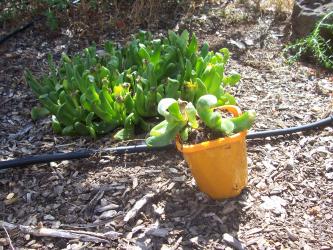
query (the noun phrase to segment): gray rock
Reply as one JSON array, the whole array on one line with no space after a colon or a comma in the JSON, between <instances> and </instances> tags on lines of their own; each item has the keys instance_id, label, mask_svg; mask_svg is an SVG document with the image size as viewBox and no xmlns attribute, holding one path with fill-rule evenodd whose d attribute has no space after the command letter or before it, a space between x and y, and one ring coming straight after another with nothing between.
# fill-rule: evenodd
<instances>
[{"instance_id":1,"label":"gray rock","mask_svg":"<svg viewBox=\"0 0 333 250\"><path fill-rule=\"evenodd\" d=\"M316 23L321 19L324 15L333 10L333 0L295 0L291 21L292 21L292 25L293 35L295 38L299 38L307 36L314 28Z\"/></svg>"}]
</instances>

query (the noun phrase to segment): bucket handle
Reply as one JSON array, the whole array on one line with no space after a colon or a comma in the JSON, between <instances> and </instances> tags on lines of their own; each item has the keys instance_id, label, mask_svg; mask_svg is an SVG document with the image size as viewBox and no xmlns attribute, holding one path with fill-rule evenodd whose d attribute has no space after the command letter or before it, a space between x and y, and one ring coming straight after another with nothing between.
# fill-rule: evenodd
<instances>
[{"instance_id":1,"label":"bucket handle","mask_svg":"<svg viewBox=\"0 0 333 250\"><path fill-rule=\"evenodd\" d=\"M241 109L237 106L233 105L224 105L222 106L212 108L214 109L225 110L232 114L234 116L232 117L237 117L241 115L242 113ZM183 142L182 144L180 136L181 135L177 134L176 139L176 146L181 152L183 149Z\"/></svg>"}]
</instances>

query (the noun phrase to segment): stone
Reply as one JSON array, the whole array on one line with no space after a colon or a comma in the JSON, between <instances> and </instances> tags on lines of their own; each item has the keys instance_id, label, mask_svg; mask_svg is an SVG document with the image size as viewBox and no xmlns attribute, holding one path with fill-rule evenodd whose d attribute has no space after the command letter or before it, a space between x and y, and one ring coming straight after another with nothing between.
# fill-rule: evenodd
<instances>
[{"instance_id":1,"label":"stone","mask_svg":"<svg viewBox=\"0 0 333 250\"><path fill-rule=\"evenodd\" d=\"M333 4L332 0L295 0L292 16L291 18L293 35L296 38L300 38L305 37L310 34L313 29L314 29L315 25L324 15L333 10Z\"/></svg>"}]
</instances>

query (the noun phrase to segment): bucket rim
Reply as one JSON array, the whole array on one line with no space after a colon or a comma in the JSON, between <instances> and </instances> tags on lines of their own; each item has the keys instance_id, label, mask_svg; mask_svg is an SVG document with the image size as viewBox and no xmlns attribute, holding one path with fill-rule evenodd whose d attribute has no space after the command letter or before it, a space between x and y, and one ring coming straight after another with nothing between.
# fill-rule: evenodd
<instances>
[{"instance_id":1,"label":"bucket rim","mask_svg":"<svg viewBox=\"0 0 333 250\"><path fill-rule=\"evenodd\" d=\"M206 141L196 144L182 144L179 136L177 136L176 141L176 146L179 151L183 153L192 153L222 146L228 144L230 144L241 141L241 140L245 140L247 133L247 129L236 134L226 137L224 137L208 141Z\"/></svg>"},{"instance_id":2,"label":"bucket rim","mask_svg":"<svg viewBox=\"0 0 333 250\"><path fill-rule=\"evenodd\" d=\"M191 144L185 145L181 143L181 140L179 135L177 135L176 140L176 146L179 151L183 153L191 153L199 151L207 150L209 149L218 147L223 145L228 144L234 143L243 140L245 140L247 133L247 129L236 134L230 136L222 137L217 139L206 141L196 144ZM239 107L234 105L223 105L215 108L222 110L226 110L231 113L232 113L234 117L240 116L242 113Z\"/></svg>"}]
</instances>

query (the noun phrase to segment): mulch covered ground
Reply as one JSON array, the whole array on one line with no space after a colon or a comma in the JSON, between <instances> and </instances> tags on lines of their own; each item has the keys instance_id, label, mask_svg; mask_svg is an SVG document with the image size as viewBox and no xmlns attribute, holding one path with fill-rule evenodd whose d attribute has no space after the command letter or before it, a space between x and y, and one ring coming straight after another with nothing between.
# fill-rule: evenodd
<instances>
[{"instance_id":1,"label":"mulch covered ground","mask_svg":"<svg viewBox=\"0 0 333 250\"><path fill-rule=\"evenodd\" d=\"M248 186L238 198L214 202L198 190L188 168L181 155L175 150L149 153L95 156L89 159L36 165L21 169L4 170L0 172L0 249L10 249L10 241L15 248L28 249L81 249L85 248L158 249L333 249L333 244L333 128L325 129L282 137L261 139L248 141L248 155L249 181ZM253 130L263 130L295 126L315 121L332 115L332 80L329 73L305 64L287 65L282 55L282 49L288 35L288 18L275 17L273 13L264 13L259 17L254 17L251 11L240 5L208 5L189 16L178 20L175 27L181 30L185 27L196 33L201 42L208 41L214 49L229 47L234 54L227 71L237 70L242 76L242 82L230 91L236 95L243 110L254 109L257 113L257 120ZM58 151L65 152L82 148L96 148L117 145L110 135L96 141L81 137L60 137L51 131L49 118L34 122L30 119L30 109L38 103L24 81L23 72L26 67L39 75L45 72L47 54L52 53L57 61L64 50L71 55L88 45L84 38L69 37L67 32L50 38L41 27L43 23L39 23L0 46L0 161L27 155ZM11 230L7 226L8 236L4 230L2 221L16 225L35 226L39 229L49 228L87 236L80 239L67 239L60 237L35 236L27 231L28 227ZM103 36L121 42L128 37L117 31ZM166 31L152 30L156 34Z\"/></svg>"}]
</instances>

